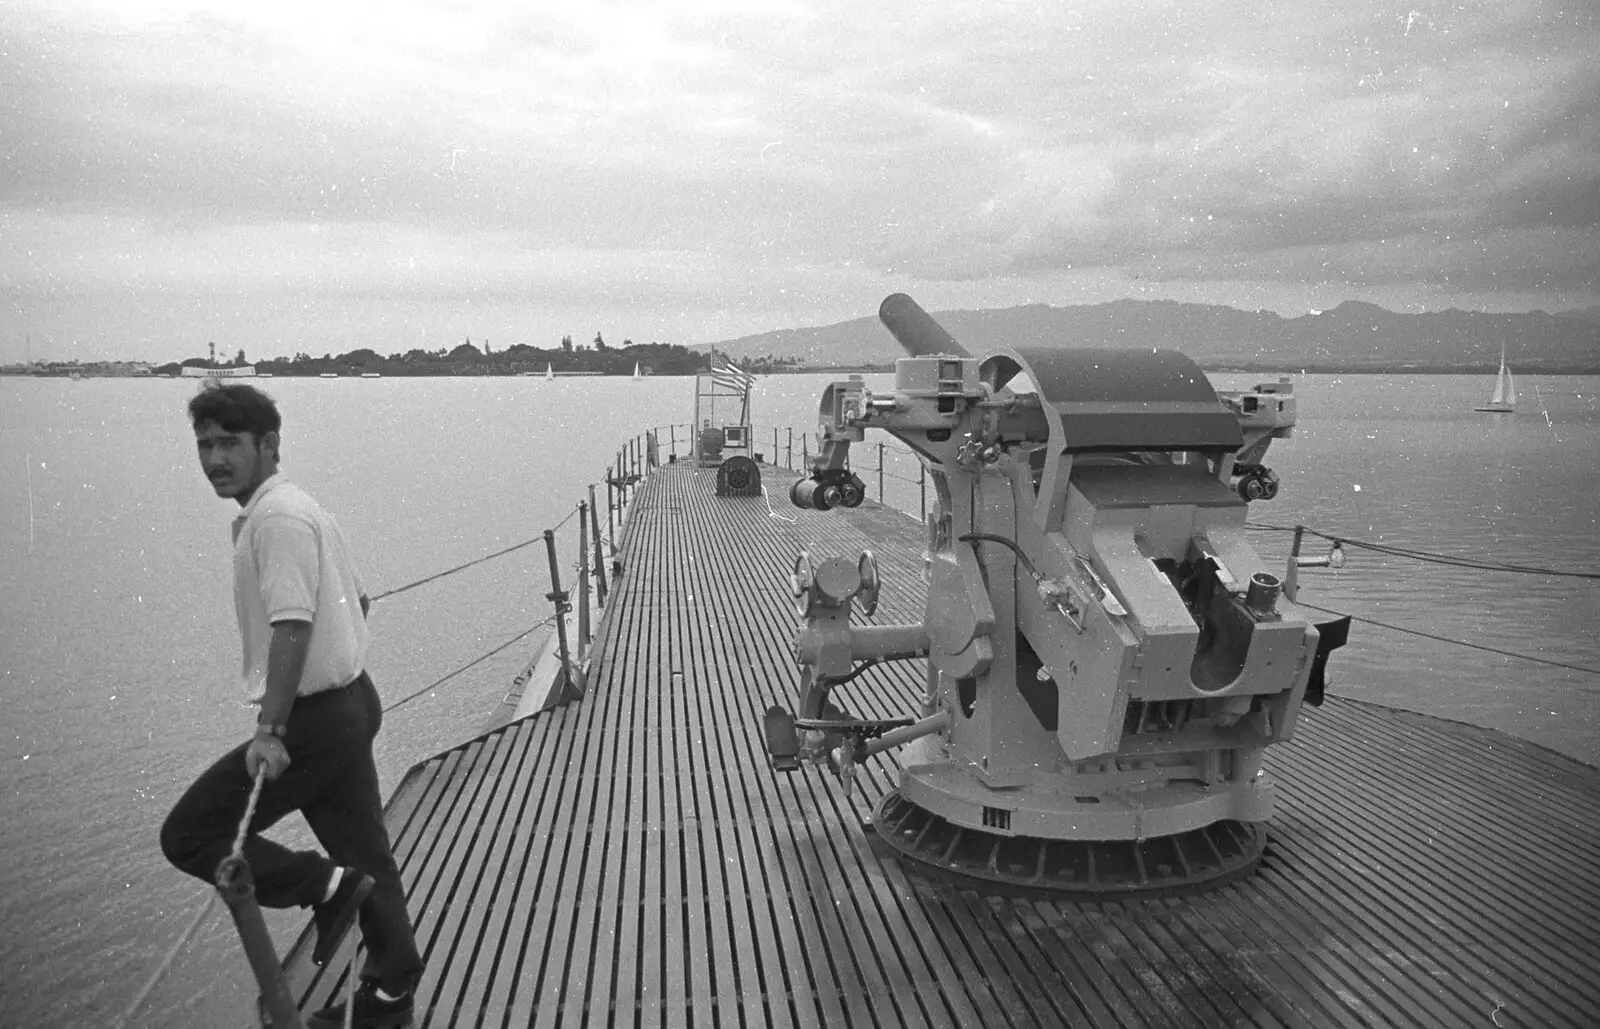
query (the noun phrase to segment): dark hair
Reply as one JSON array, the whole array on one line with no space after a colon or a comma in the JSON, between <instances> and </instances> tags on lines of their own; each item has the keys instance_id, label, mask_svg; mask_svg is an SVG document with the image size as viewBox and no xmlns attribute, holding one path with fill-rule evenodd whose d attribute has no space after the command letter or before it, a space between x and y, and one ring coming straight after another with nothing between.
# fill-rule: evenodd
<instances>
[{"instance_id":1,"label":"dark hair","mask_svg":"<svg viewBox=\"0 0 1600 1029\"><path fill-rule=\"evenodd\" d=\"M281 418L273 400L258 388L244 383L215 383L206 385L189 402L188 411L193 427L198 430L203 423L212 422L228 432L253 434L258 441L269 432L278 432L281 427Z\"/></svg>"}]
</instances>

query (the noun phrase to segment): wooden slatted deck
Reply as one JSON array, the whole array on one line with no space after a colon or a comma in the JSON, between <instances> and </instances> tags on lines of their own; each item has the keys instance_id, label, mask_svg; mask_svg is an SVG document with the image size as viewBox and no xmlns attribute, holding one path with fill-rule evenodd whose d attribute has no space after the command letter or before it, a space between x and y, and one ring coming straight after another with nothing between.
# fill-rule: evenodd
<instances>
[{"instance_id":1,"label":"wooden slatted deck","mask_svg":"<svg viewBox=\"0 0 1600 1029\"><path fill-rule=\"evenodd\" d=\"M1595 1027L1600 1013L1600 771L1496 732L1334 698L1303 716L1294 743L1270 751L1281 798L1264 864L1246 881L1191 898L1093 904L993 898L920 877L874 847L864 821L893 779L886 757L863 767L854 798L816 769L784 776L767 768L759 718L770 702L790 703L797 675L789 650L793 619L787 574L801 546L819 557L876 551L885 583L877 621L915 621L922 607L920 525L877 507L823 514L794 511L770 468L767 498L715 498L713 472L678 463L650 477L635 498L623 542L625 566L597 640L589 695L581 702L496 729L412 769L387 811L429 969L418 995L417 1026L1095 1026ZM840 692L857 715L885 718L914 710L921 670L911 663L874 668ZM286 964L304 1011L325 1004L347 970L310 968L303 938Z\"/></svg>"}]
</instances>

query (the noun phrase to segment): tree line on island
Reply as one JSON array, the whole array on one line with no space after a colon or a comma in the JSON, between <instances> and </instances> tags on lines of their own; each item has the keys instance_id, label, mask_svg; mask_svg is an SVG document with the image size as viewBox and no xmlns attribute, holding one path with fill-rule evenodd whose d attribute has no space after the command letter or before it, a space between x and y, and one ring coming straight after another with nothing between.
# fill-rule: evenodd
<instances>
[{"instance_id":1,"label":"tree line on island","mask_svg":"<svg viewBox=\"0 0 1600 1029\"><path fill-rule=\"evenodd\" d=\"M1550 313L1459 311L1396 313L1368 303L1346 301L1333 308L1287 317L1268 310L1245 311L1220 305L1122 299L1099 304L1056 307L1041 303L1001 309L935 311L932 316L971 352L982 356L1002 348L1178 349L1206 370L1338 372L1493 373L1503 352L1518 373L1589 374L1600 372L1600 306ZM575 345L570 335L549 349L519 343L501 350L469 339L451 349L416 349L384 356L368 348L314 357L310 353L254 362L259 374L306 376L371 374L386 376L559 374L631 375L636 367L648 375L689 375L729 360L752 372L889 370L904 352L874 316L829 325L778 330L692 347L661 343L609 345L598 332L591 343ZM184 367L213 368L209 359L198 357L153 368L145 362L30 361L28 365L0 366L0 374L49 375L180 375ZM241 350L230 364L236 368L249 363Z\"/></svg>"},{"instance_id":2,"label":"tree line on island","mask_svg":"<svg viewBox=\"0 0 1600 1029\"><path fill-rule=\"evenodd\" d=\"M729 360L722 352L654 342L639 344L627 339L619 346L611 346L598 331L590 345L575 345L570 335L563 337L558 347L542 348L520 343L496 351L487 338L479 347L469 337L453 348L417 349L385 356L367 348L316 357L302 351L291 357L249 361L241 349L231 362L212 362L205 358L193 358L151 368L156 375L181 375L181 368L240 367L253 363L258 373L276 376L364 375L399 376L544 374L548 369L560 374L631 375L636 370L648 375L692 375ZM795 358L765 356L741 359L737 363L746 371L760 375L790 370L799 363Z\"/></svg>"}]
</instances>

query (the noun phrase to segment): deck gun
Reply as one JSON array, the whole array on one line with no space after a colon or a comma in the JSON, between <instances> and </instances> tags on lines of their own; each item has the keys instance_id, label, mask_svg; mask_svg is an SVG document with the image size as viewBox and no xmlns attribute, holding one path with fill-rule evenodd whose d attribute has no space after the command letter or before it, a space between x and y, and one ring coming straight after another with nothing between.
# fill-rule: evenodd
<instances>
[{"instance_id":1,"label":"deck gun","mask_svg":"<svg viewBox=\"0 0 1600 1029\"><path fill-rule=\"evenodd\" d=\"M803 552L793 568L801 681L796 712L773 706L764 721L773 766L830 765L847 783L859 760L902 745L899 786L882 798L873 821L881 839L911 860L966 878L1091 896L1198 888L1246 874L1261 856L1274 788L1261 767L1266 746L1290 738L1308 687L1319 693L1328 651L1343 641L1290 599L1244 537L1247 503L1276 496L1280 480L1261 462L1271 441L1292 435L1296 399L1287 380L1219 394L1189 357L1170 350L1006 349L975 358L909 297L896 293L881 304L880 319L910 355L897 361L893 391L877 393L856 377L826 386L818 409L822 441L808 475L790 489L793 504L820 509L859 504L865 490L848 465L849 447L876 428L908 445L929 471L936 497L926 524L926 603L920 623L852 626L855 605L872 614L881 586L873 554L815 562ZM892 720L856 719L835 704L830 693L873 662L925 658L928 684L920 711Z\"/></svg>"}]
</instances>

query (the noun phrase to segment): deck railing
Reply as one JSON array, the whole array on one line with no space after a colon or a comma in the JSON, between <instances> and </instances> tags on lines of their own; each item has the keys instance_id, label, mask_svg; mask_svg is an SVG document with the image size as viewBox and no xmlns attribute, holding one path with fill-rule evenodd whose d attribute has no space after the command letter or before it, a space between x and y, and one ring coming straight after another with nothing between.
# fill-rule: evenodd
<instances>
[{"instance_id":1,"label":"deck railing","mask_svg":"<svg viewBox=\"0 0 1600 1029\"><path fill-rule=\"evenodd\" d=\"M628 440L617 451L601 483L590 484L572 514L543 532L551 585L545 598L551 602L559 660L559 681L552 687L547 707L563 703L584 693L584 670L592 643L609 598L610 584L607 569L621 549L619 541L633 497L649 471L659 465L659 439L662 430L651 428ZM573 589L564 587L561 568L573 568ZM600 522L599 486L605 487L605 522ZM568 529L575 520L575 534Z\"/></svg>"},{"instance_id":2,"label":"deck railing","mask_svg":"<svg viewBox=\"0 0 1600 1029\"><path fill-rule=\"evenodd\" d=\"M644 479L665 461L693 457L694 426L688 422L650 428L622 443L607 468L602 483L592 484L572 514L543 532L551 585L546 597L552 605L562 681L550 692L553 704L582 694L585 664L611 589L607 570L620 550L620 539L632 500ZM873 464L851 467L869 487L875 482L878 502L926 520L929 485L926 469L908 447L882 442L853 448L875 459ZM751 451L757 461L774 467L804 473L821 442L818 433L775 426L752 432ZM562 568L573 569L572 589L563 585ZM605 511L602 523L598 488L605 487ZM771 450L764 449L770 431Z\"/></svg>"},{"instance_id":3,"label":"deck railing","mask_svg":"<svg viewBox=\"0 0 1600 1029\"><path fill-rule=\"evenodd\" d=\"M867 454L873 462L865 465L852 462L851 467L870 488L874 482L877 488L876 499L883 504L925 520L930 486L926 468L911 449L899 443L879 442L852 447L852 455ZM812 457L820 447L820 434L787 426L763 426L752 430L751 454L758 462L806 474ZM685 456L693 456L693 425L681 423L653 428L630 441L619 450L615 467L619 474L641 476L646 473L648 438L654 438L657 453L664 449L670 460L676 460L681 445ZM765 449L770 432L770 449ZM614 515L608 506L608 519Z\"/></svg>"}]
</instances>

